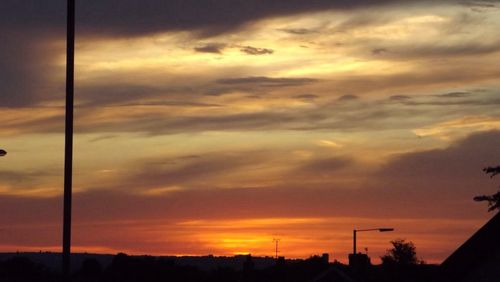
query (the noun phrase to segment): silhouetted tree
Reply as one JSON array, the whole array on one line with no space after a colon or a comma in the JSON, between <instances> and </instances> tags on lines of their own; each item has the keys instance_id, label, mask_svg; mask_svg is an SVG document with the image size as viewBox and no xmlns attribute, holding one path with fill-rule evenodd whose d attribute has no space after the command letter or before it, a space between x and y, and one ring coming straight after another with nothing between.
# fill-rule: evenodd
<instances>
[{"instance_id":1,"label":"silhouetted tree","mask_svg":"<svg viewBox=\"0 0 500 282\"><path fill-rule=\"evenodd\" d=\"M492 211L498 209L500 209L500 190L496 193L491 195L483 195L474 197L475 202L476 201L487 201L488 203L488 207L489 207L488 211ZM495 166L497 167L488 167L483 169L483 171L487 174L491 174L491 178L500 173L500 166Z\"/></svg>"},{"instance_id":2,"label":"silhouetted tree","mask_svg":"<svg viewBox=\"0 0 500 282\"><path fill-rule=\"evenodd\" d=\"M400 239L391 241L393 248L388 250L385 255L381 257L382 263L385 265L414 265L420 263L416 255L416 248L412 242L407 242L403 239Z\"/></svg>"},{"instance_id":3,"label":"silhouetted tree","mask_svg":"<svg viewBox=\"0 0 500 282\"><path fill-rule=\"evenodd\" d=\"M483 171L487 174L491 173L490 179L491 178L500 173L500 166L496 166L498 167L488 167L483 169Z\"/></svg>"}]
</instances>

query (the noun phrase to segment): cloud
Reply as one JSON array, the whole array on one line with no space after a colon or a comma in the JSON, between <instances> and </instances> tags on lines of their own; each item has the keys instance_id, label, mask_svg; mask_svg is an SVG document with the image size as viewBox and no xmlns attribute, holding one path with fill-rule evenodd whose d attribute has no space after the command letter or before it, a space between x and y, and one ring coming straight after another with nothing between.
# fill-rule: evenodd
<instances>
[{"instance_id":1,"label":"cloud","mask_svg":"<svg viewBox=\"0 0 500 282\"><path fill-rule=\"evenodd\" d=\"M444 45L424 46L408 46L400 48L392 47L390 54L399 57L404 57L408 58L411 57L415 58L430 57L446 57L469 56L474 56L490 54L496 53L500 51L499 42L465 42L465 43L448 46Z\"/></svg>"},{"instance_id":2,"label":"cloud","mask_svg":"<svg viewBox=\"0 0 500 282\"><path fill-rule=\"evenodd\" d=\"M410 99L411 99L411 97L406 95L393 95L389 97L389 100L398 101L404 101Z\"/></svg>"},{"instance_id":3,"label":"cloud","mask_svg":"<svg viewBox=\"0 0 500 282\"><path fill-rule=\"evenodd\" d=\"M359 99L359 97L355 95L350 94L346 94L346 95L341 96L336 100L339 101L351 101Z\"/></svg>"},{"instance_id":4,"label":"cloud","mask_svg":"<svg viewBox=\"0 0 500 282\"><path fill-rule=\"evenodd\" d=\"M498 117L489 117L482 115L476 116L463 116L459 118L439 123L432 124L428 126L420 128L414 129L413 132L418 136L423 137L428 136L432 136L437 137L443 139L450 139L456 136L461 136L466 135L471 132L480 132L494 130L500 128L500 122Z\"/></svg>"},{"instance_id":5,"label":"cloud","mask_svg":"<svg viewBox=\"0 0 500 282\"><path fill-rule=\"evenodd\" d=\"M276 78L274 77L256 76L251 77L246 77L232 78L220 79L215 82L225 85L255 85L263 87L275 87L298 86L313 83L318 81L317 79L309 78L284 78L280 77Z\"/></svg>"},{"instance_id":6,"label":"cloud","mask_svg":"<svg viewBox=\"0 0 500 282\"><path fill-rule=\"evenodd\" d=\"M404 207L405 203L410 209L418 209L417 214L426 214L425 208L430 209L435 205L442 205L443 208L432 212L437 216L445 214L461 214L465 216L475 210L478 215L482 212L486 212L486 208L472 201L473 197L480 194L490 194L494 186L490 179L483 174L482 168L489 165L494 165L498 163L498 156L500 149L495 145L500 135L500 131L492 131L472 135L455 143L444 149L429 150L399 155L380 169L378 173L372 176L375 183L373 193L380 193L391 205Z\"/></svg>"},{"instance_id":7,"label":"cloud","mask_svg":"<svg viewBox=\"0 0 500 282\"><path fill-rule=\"evenodd\" d=\"M318 32L317 30L304 28L286 28L282 29L279 29L279 30L290 34L297 35L303 35L310 34Z\"/></svg>"},{"instance_id":8,"label":"cloud","mask_svg":"<svg viewBox=\"0 0 500 282\"><path fill-rule=\"evenodd\" d=\"M500 151L497 145L500 132L492 131L473 135L457 142L446 148L401 154L396 155L387 163L374 171L343 157L317 157L298 166L290 167L294 173L275 185L258 187L235 187L221 189L213 182L206 182L202 189L178 189L162 196L152 197L138 193L142 189L167 187L179 182L208 180L210 175L237 174L264 162L272 161L274 157L281 158L279 154L271 157L264 152L236 154L212 154L184 160L178 159L172 163L161 158L150 159L138 168L137 172L114 186L104 189L97 187L83 192L75 193L76 217L84 221L119 219L148 219L227 218L273 216L369 216L428 217L456 218L477 216L482 208L471 199L475 195L490 191L496 186L482 171L483 167L497 164ZM29 212L34 208L47 205L51 198L37 199L1 195L0 200L1 213L10 215L3 224L16 221L24 222L30 218L36 221L40 218L59 220L56 212L48 217L53 208L43 208L41 214ZM315 182L315 176L320 177L326 173L336 173L340 169L350 177L355 177L361 184L354 189L349 185L345 186L334 180L341 175L326 178L326 182ZM26 212L11 213L20 203ZM296 176L305 174L309 176L298 181ZM54 197L53 202L60 201Z\"/></svg>"},{"instance_id":9,"label":"cloud","mask_svg":"<svg viewBox=\"0 0 500 282\"><path fill-rule=\"evenodd\" d=\"M0 27L0 36L5 39L0 48L0 76L2 79L0 86L0 107L18 107L33 106L37 104L41 101L55 99L64 97L64 91L63 84L56 79L63 76L63 71L50 59L60 50L60 46L51 45L43 40L44 36L51 37L56 35L44 34L37 34L36 31L28 30L18 30L17 34L23 34L23 36L16 35L16 31L9 31Z\"/></svg>"},{"instance_id":10,"label":"cloud","mask_svg":"<svg viewBox=\"0 0 500 282\"><path fill-rule=\"evenodd\" d=\"M260 55L273 54L274 52L274 50L265 48L258 48L250 46L242 46L240 49L240 51L249 55Z\"/></svg>"},{"instance_id":11,"label":"cloud","mask_svg":"<svg viewBox=\"0 0 500 282\"><path fill-rule=\"evenodd\" d=\"M441 94L436 95L436 97L447 98L460 98L465 97L470 95L472 94L468 92L456 91L457 92L452 92Z\"/></svg>"},{"instance_id":12,"label":"cloud","mask_svg":"<svg viewBox=\"0 0 500 282\"><path fill-rule=\"evenodd\" d=\"M398 97L363 100L357 98L356 103L342 103L319 100L307 107L285 107L264 108L257 111L231 111L228 105L201 102L199 96L193 95L192 99L176 100L164 97L172 100L162 101L159 97L143 101L121 101L121 96L117 95L115 100L79 107L77 121L79 133L140 132L156 135L197 132L223 131L284 130L313 131L326 129L331 130L358 132L365 130L404 129L426 128L440 122L455 120L465 115L472 116L480 115L500 102L496 97L496 90L482 92L475 92L474 99L449 98L437 97L433 94L421 95L395 95ZM51 115L44 114L48 109L41 111L3 111L0 120L4 134L15 132L61 132L63 128L63 108L56 108ZM306 79L279 79L256 77L222 80L224 87L236 88L253 93L264 93L258 89L279 89L279 86L292 86L313 83ZM110 107L97 106L101 103L114 106ZM311 96L302 97L299 99L311 99L316 98ZM102 119L101 116L112 116L112 119ZM347 102L354 97L347 96ZM492 114L486 118L496 118ZM473 129L478 127L471 126L468 132ZM168 112L162 107L168 107Z\"/></svg>"},{"instance_id":13,"label":"cloud","mask_svg":"<svg viewBox=\"0 0 500 282\"><path fill-rule=\"evenodd\" d=\"M168 157L143 160L141 167L137 168L135 173L124 176L126 185L129 191L146 192L164 191L173 192L180 191L186 189L196 189L198 190L215 185L222 185L225 181L227 186L230 182L230 176L240 174L244 171L249 170L256 171L259 164L267 161L274 156L273 152L259 151L227 152L223 152L210 153L199 155L194 155L182 156L174 158ZM243 174L242 178L249 178L252 174L249 172Z\"/></svg>"},{"instance_id":14,"label":"cloud","mask_svg":"<svg viewBox=\"0 0 500 282\"><path fill-rule=\"evenodd\" d=\"M497 8L497 1L495 0L483 0L477 1L473 0L471 1L461 1L460 4L475 10L477 11L479 8L479 10L493 8Z\"/></svg>"},{"instance_id":15,"label":"cloud","mask_svg":"<svg viewBox=\"0 0 500 282\"><path fill-rule=\"evenodd\" d=\"M97 142L105 140L112 139L119 137L118 135L113 135L110 134L106 135L101 135L97 137L93 138L88 142L92 143Z\"/></svg>"},{"instance_id":16,"label":"cloud","mask_svg":"<svg viewBox=\"0 0 500 282\"><path fill-rule=\"evenodd\" d=\"M156 0L141 1L137 0L106 0L97 2L77 2L77 13L78 33L112 36L134 36L174 30L186 30L199 31L201 35L209 36L236 29L244 25L261 19L333 9L347 9L360 8L393 4L398 4L398 1L392 0L375 1L371 0L351 1L339 1L317 0L305 2L298 0L269 2L264 0L221 0L217 1L207 0L173 0L168 2ZM64 2L53 2L41 4L35 0L23 1L7 0L2 3L2 11L0 15L0 24L8 27L18 26L28 28L33 27L47 29L62 28L64 24L65 9Z\"/></svg>"},{"instance_id":17,"label":"cloud","mask_svg":"<svg viewBox=\"0 0 500 282\"><path fill-rule=\"evenodd\" d=\"M321 81L318 79L303 77L296 78L286 77L249 76L247 77L240 77L222 78L214 81L214 85L206 86L205 91L206 95L217 96L238 92L242 92L249 94L253 97L259 97L264 94L274 91L283 91L282 88L289 87L307 86Z\"/></svg>"},{"instance_id":18,"label":"cloud","mask_svg":"<svg viewBox=\"0 0 500 282\"><path fill-rule=\"evenodd\" d=\"M222 54L223 49L226 47L226 44L218 43L208 43L210 44L201 45L193 49L197 52L206 53Z\"/></svg>"},{"instance_id":19,"label":"cloud","mask_svg":"<svg viewBox=\"0 0 500 282\"><path fill-rule=\"evenodd\" d=\"M313 100L319 97L318 95L312 94L302 94L294 96L294 98L305 100Z\"/></svg>"},{"instance_id":20,"label":"cloud","mask_svg":"<svg viewBox=\"0 0 500 282\"><path fill-rule=\"evenodd\" d=\"M389 52L389 50L385 48L376 48L372 50L372 54L375 55L379 55Z\"/></svg>"}]
</instances>

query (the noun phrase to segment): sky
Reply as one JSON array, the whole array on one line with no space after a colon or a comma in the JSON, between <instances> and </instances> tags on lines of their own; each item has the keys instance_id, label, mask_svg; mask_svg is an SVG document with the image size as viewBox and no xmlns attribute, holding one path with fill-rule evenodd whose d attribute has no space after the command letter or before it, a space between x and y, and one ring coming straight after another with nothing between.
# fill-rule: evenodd
<instances>
[{"instance_id":1,"label":"sky","mask_svg":"<svg viewBox=\"0 0 500 282\"><path fill-rule=\"evenodd\" d=\"M414 242L420 259L438 264L491 217L485 204L472 201L473 196L494 193L500 181L488 177L480 170L487 166L500 164L500 68L500 1L476 1L312 0L308 1L222 0L104 0L100 1L77 1L76 37L73 251L84 252L166 255L274 255L273 238L280 238L280 255L302 259L315 254L330 253L330 258L345 262L352 247L352 229L393 227L395 232L358 234L358 249L369 254L376 263L390 246L390 240L401 238ZM9 153L0 159L0 251L60 251L61 240L64 140L65 62L65 1L3 0L0 6L0 147Z\"/></svg>"}]
</instances>

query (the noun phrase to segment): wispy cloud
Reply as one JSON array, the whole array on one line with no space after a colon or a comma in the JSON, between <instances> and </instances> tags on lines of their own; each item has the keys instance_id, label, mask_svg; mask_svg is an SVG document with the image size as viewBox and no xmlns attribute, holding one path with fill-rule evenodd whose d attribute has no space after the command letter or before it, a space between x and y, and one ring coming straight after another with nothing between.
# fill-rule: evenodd
<instances>
[{"instance_id":1,"label":"wispy cloud","mask_svg":"<svg viewBox=\"0 0 500 282\"><path fill-rule=\"evenodd\" d=\"M240 49L240 51L249 55L264 55L273 54L274 52L274 50L266 48L260 48L249 46L242 46Z\"/></svg>"}]
</instances>

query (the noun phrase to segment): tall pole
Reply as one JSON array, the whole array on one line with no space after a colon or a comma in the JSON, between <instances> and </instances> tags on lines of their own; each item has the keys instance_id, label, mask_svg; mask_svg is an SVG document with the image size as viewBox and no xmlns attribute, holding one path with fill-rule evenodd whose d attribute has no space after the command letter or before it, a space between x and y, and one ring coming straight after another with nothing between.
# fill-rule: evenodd
<instances>
[{"instance_id":1,"label":"tall pole","mask_svg":"<svg viewBox=\"0 0 500 282\"><path fill-rule=\"evenodd\" d=\"M69 282L70 280L71 224L72 181L73 144L73 117L74 95L74 53L75 31L75 0L67 0L67 43L66 78L66 103L65 126L65 151L64 174L64 200L63 223L63 237L62 272L64 281Z\"/></svg>"},{"instance_id":2,"label":"tall pole","mask_svg":"<svg viewBox=\"0 0 500 282\"><path fill-rule=\"evenodd\" d=\"M357 251L356 246L357 242L356 244L357 237L356 239L356 234L357 230L353 230L353 254L356 254Z\"/></svg>"}]
</instances>

